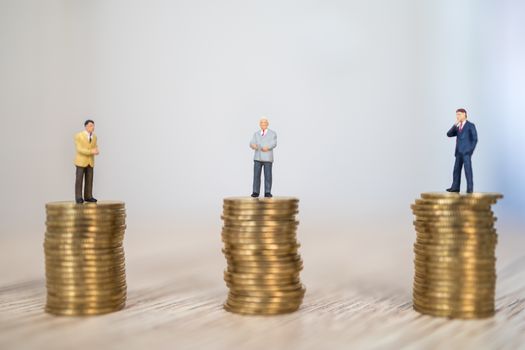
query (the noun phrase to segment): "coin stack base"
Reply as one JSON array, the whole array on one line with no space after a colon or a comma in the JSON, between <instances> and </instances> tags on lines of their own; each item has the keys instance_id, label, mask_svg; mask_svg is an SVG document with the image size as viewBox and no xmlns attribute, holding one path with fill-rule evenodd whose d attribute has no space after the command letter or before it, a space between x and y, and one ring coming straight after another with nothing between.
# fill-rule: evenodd
<instances>
[{"instance_id":1,"label":"coin stack base","mask_svg":"<svg viewBox=\"0 0 525 350\"><path fill-rule=\"evenodd\" d=\"M44 244L46 271L47 300L45 310L50 314L70 316L95 315L117 311L125 307L126 295L126 286L124 252L122 244L125 230L125 213L124 202L104 202L79 204L71 202L54 202L46 204L47 221Z\"/></svg>"},{"instance_id":2,"label":"coin stack base","mask_svg":"<svg viewBox=\"0 0 525 350\"><path fill-rule=\"evenodd\" d=\"M298 253L299 245L296 238L296 234L298 222L295 217L298 212L298 198L278 197L260 199L241 197L225 198L222 217L224 224L222 231L222 239L224 243L223 252L227 261L227 268L224 273L224 278L229 290L228 298L224 306L227 311L248 315L271 315L289 313L297 310L301 305L305 291L304 287L300 281L299 274L302 269L302 261Z\"/></svg>"},{"instance_id":3,"label":"coin stack base","mask_svg":"<svg viewBox=\"0 0 525 350\"><path fill-rule=\"evenodd\" d=\"M423 193L411 207L416 218L414 222L417 238L414 245L415 259L415 271L413 289L413 306L416 311L432 316L465 319L487 318L494 315L494 302L496 277L495 264L495 248L497 241L497 235L494 225L496 218L490 206L503 196L496 193L479 193L469 194L447 193Z\"/></svg>"}]
</instances>

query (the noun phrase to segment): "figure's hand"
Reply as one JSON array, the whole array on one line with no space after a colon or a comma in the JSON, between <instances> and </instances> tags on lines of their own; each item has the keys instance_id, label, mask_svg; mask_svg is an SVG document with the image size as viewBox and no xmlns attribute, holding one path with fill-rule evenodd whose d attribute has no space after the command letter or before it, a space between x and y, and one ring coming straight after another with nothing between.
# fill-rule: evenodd
<instances>
[{"instance_id":1,"label":"figure's hand","mask_svg":"<svg viewBox=\"0 0 525 350\"><path fill-rule=\"evenodd\" d=\"M256 144L251 144L250 147L255 150L259 149L258 148Z\"/></svg>"},{"instance_id":2,"label":"figure's hand","mask_svg":"<svg viewBox=\"0 0 525 350\"><path fill-rule=\"evenodd\" d=\"M96 149L92 149L91 151L93 155L98 155L99 153L99 152L98 148L94 148Z\"/></svg>"},{"instance_id":3,"label":"figure's hand","mask_svg":"<svg viewBox=\"0 0 525 350\"><path fill-rule=\"evenodd\" d=\"M262 151L265 152L269 151L269 148L268 147L264 147L263 146Z\"/></svg>"}]
</instances>

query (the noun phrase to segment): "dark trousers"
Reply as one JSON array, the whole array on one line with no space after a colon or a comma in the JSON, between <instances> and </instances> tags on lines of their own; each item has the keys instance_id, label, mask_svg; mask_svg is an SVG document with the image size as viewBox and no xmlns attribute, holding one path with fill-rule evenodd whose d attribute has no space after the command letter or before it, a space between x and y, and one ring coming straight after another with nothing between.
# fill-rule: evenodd
<instances>
[{"instance_id":1,"label":"dark trousers","mask_svg":"<svg viewBox=\"0 0 525 350\"><path fill-rule=\"evenodd\" d=\"M93 167L89 166L83 167L76 166L76 170L75 193L75 198L78 199L82 198L82 184L85 177L84 190L84 199L88 199L92 198L93 174Z\"/></svg>"},{"instance_id":2,"label":"dark trousers","mask_svg":"<svg viewBox=\"0 0 525 350\"><path fill-rule=\"evenodd\" d=\"M261 179L261 171L264 167L264 181L265 193L271 193L272 181L272 162L268 162L254 161L254 166L253 189L253 193L260 193Z\"/></svg>"},{"instance_id":3,"label":"dark trousers","mask_svg":"<svg viewBox=\"0 0 525 350\"><path fill-rule=\"evenodd\" d=\"M457 153L453 173L453 182L451 187L458 190L460 189L461 177L461 172L463 167L464 167L467 184L467 192L473 192L473 176L471 160L471 154L463 154Z\"/></svg>"}]
</instances>

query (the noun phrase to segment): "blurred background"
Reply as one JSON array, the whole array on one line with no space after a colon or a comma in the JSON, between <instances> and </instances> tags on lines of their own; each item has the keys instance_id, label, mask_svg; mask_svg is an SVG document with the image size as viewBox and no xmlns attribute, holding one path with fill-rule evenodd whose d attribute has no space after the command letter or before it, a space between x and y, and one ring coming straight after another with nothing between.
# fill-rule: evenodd
<instances>
[{"instance_id":1,"label":"blurred background","mask_svg":"<svg viewBox=\"0 0 525 350\"><path fill-rule=\"evenodd\" d=\"M411 271L413 232L410 205L422 192L445 190L451 183L455 141L444 135L455 120L455 109L465 107L479 132L479 143L473 158L475 191L500 192L506 196L496 207L501 248L518 249L507 237L521 237L525 222L525 159L523 152L525 145L525 45L525 3L518 0L489 1L283 0L246 1L168 0L0 0L0 114L2 125L0 140L0 263L6 267L2 278L13 281L43 274L43 243L46 201L74 200L74 137L88 117L95 120L101 153L96 160L94 194L99 200L114 199L126 201L128 215L127 254L133 274L133 258L164 252L199 257L212 253L220 284L223 259L220 250L220 217L223 197L251 194L252 152L247 145L263 114L278 135L274 167L274 195L300 197L300 231L307 284L316 286L317 280L308 272L316 268L338 268L358 273L363 266L371 279L376 275L409 291L411 274L386 274L400 265Z\"/></svg>"}]
</instances>

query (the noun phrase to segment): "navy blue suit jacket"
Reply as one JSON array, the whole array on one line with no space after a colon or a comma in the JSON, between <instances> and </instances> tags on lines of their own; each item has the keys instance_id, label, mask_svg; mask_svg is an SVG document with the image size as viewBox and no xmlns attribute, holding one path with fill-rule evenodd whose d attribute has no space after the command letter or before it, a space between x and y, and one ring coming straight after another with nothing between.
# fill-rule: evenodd
<instances>
[{"instance_id":1,"label":"navy blue suit jacket","mask_svg":"<svg viewBox=\"0 0 525 350\"><path fill-rule=\"evenodd\" d=\"M474 124L468 121L466 121L460 133L459 128L455 125L447 132L447 137L457 137L455 152L456 157L458 154L465 155L472 155L476 146L478 139L477 132Z\"/></svg>"}]
</instances>

